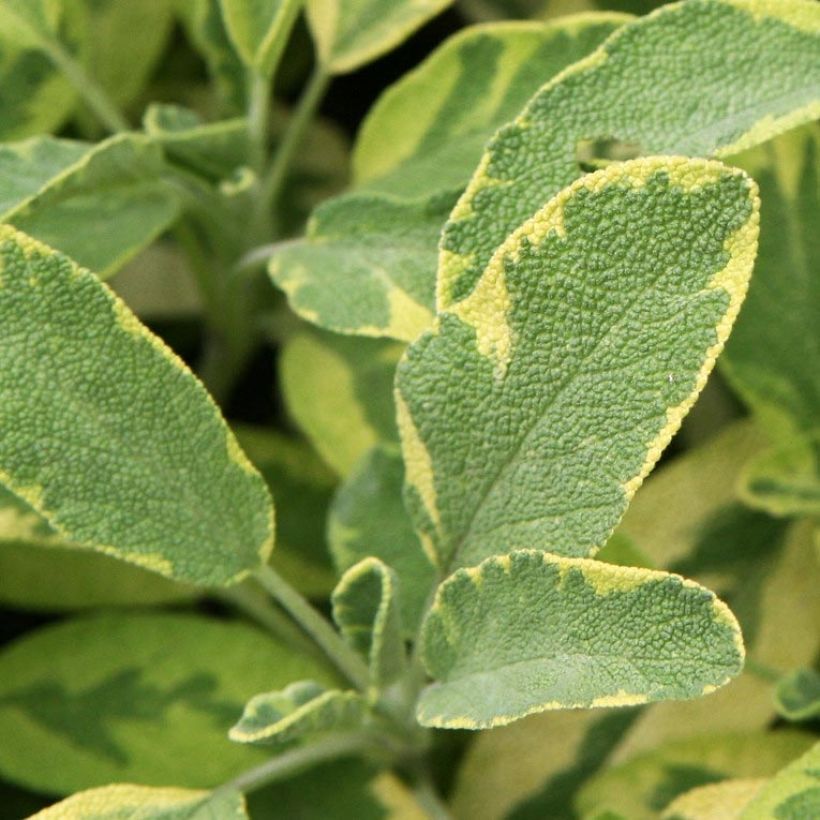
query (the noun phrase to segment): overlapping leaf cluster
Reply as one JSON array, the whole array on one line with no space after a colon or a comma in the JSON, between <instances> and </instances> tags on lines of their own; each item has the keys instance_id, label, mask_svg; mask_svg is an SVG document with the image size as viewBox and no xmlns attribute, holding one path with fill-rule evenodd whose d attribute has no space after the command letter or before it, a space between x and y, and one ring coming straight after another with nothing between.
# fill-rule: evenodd
<instances>
[{"instance_id":1,"label":"overlapping leaf cluster","mask_svg":"<svg viewBox=\"0 0 820 820\"><path fill-rule=\"evenodd\" d=\"M817 748L807 730L765 731L775 712L796 724L818 715L816 553L820 540L820 300L812 225L820 204L820 7L811 0L685 0L637 18L618 10L469 26L384 93L365 120L353 149L351 190L332 198L342 174L326 162L341 140L319 123L300 156L304 128L331 80L381 56L450 3L367 0L181 0L141 3L0 0L0 225L0 599L25 608L62 610L217 599L275 632L201 614L100 612L43 628L0 652L0 735L0 772L16 784L53 794L80 792L37 817L266 817L271 812L372 812L404 817L437 810L423 773L433 728L509 728L477 736L456 778L450 807L457 816L701 817L719 809L732 817L809 816L817 805ZM278 369L286 411L308 439L224 420L234 380L266 336L282 347ZM151 258L163 283L188 281L184 309L202 317L211 339L195 375L143 321L167 304L165 289L151 300L139 266ZM207 64L214 88L145 107L174 20ZM300 109L269 115L271 86L303 6L317 57ZM698 445L646 480L706 384L725 344L719 384L711 382L685 434ZM269 256L269 274L293 312L249 275ZM297 592L330 600L335 631ZM710 416L738 416L730 386L752 417L724 428ZM311 764L311 774L242 796ZM416 793L383 767L399 760ZM288 232L321 199L300 239ZM501 1L463 5L493 16Z\"/></svg>"}]
</instances>

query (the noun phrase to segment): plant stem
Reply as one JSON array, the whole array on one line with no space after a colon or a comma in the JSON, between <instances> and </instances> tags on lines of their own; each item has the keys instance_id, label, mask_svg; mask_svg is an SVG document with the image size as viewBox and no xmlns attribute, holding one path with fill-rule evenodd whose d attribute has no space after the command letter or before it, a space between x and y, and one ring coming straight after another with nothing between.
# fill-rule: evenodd
<instances>
[{"instance_id":1,"label":"plant stem","mask_svg":"<svg viewBox=\"0 0 820 820\"><path fill-rule=\"evenodd\" d=\"M271 82L267 77L255 70L250 70L248 82L248 110L247 115L252 154L251 159L251 166L258 176L263 173L268 147Z\"/></svg>"},{"instance_id":2,"label":"plant stem","mask_svg":"<svg viewBox=\"0 0 820 820\"><path fill-rule=\"evenodd\" d=\"M216 792L238 791L244 793L252 792L274 782L296 774L303 770L319 763L339 757L367 750L373 746L373 737L359 733L343 735L334 735L312 745L297 748L279 755L243 773L219 787Z\"/></svg>"},{"instance_id":3,"label":"plant stem","mask_svg":"<svg viewBox=\"0 0 820 820\"><path fill-rule=\"evenodd\" d=\"M129 130L130 126L126 119L101 86L89 76L81 64L56 40L49 40L47 47L47 54L57 68L61 71L82 97L91 110L105 127L113 133Z\"/></svg>"},{"instance_id":4,"label":"plant stem","mask_svg":"<svg viewBox=\"0 0 820 820\"><path fill-rule=\"evenodd\" d=\"M317 63L306 85L296 109L292 115L260 189L258 219L264 219L271 209L277 205L292 162L296 151L302 142L306 128L312 119L330 81L330 76L321 64Z\"/></svg>"},{"instance_id":5,"label":"plant stem","mask_svg":"<svg viewBox=\"0 0 820 820\"><path fill-rule=\"evenodd\" d=\"M338 633L324 617L317 611L294 589L269 566L264 566L256 571L255 576L262 585L272 596L314 640L338 669L361 691L366 691L368 684L368 673L364 661L346 644Z\"/></svg>"}]
</instances>

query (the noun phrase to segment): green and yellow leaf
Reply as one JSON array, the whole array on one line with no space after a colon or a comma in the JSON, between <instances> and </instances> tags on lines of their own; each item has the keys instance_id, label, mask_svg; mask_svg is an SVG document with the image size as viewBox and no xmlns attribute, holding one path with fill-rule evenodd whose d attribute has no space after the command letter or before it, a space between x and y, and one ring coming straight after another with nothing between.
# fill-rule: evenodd
<instances>
[{"instance_id":1,"label":"green and yellow leaf","mask_svg":"<svg viewBox=\"0 0 820 820\"><path fill-rule=\"evenodd\" d=\"M323 666L246 624L183 614L110 614L85 617L42 628L6 646L0 654L0 731L5 739L0 750L0 774L35 791L64 794L121 780L153 785L174 782L189 788L213 788L267 759L263 751L231 743L226 734L253 695L272 686L283 687L296 678L310 678L332 686L334 678Z\"/></svg>"},{"instance_id":2,"label":"green and yellow leaf","mask_svg":"<svg viewBox=\"0 0 820 820\"><path fill-rule=\"evenodd\" d=\"M291 416L326 463L340 475L347 475L362 456L379 442L398 440L392 390L396 364L403 350L402 346L392 342L340 336L335 334L305 331L294 335L285 346L280 362L281 378L286 405Z\"/></svg>"},{"instance_id":3,"label":"green and yellow leaf","mask_svg":"<svg viewBox=\"0 0 820 820\"><path fill-rule=\"evenodd\" d=\"M536 546L567 556L587 556L603 544L702 388L742 303L754 257L757 229L756 188L749 178L718 163L678 158L652 158L617 164L575 182L514 232L498 249L471 297L440 313L434 326L410 347L397 370L397 407L407 478L405 500L419 534L442 568L471 565L490 555Z\"/></svg>"},{"instance_id":4,"label":"green and yellow leaf","mask_svg":"<svg viewBox=\"0 0 820 820\"><path fill-rule=\"evenodd\" d=\"M400 609L402 625L407 637L414 637L435 578L435 568L423 550L402 503L404 468L400 454L395 446L380 445L370 450L358 463L336 493L328 516L328 539L336 566L342 573L368 556L375 556L394 570L399 578L401 593Z\"/></svg>"},{"instance_id":5,"label":"green and yellow leaf","mask_svg":"<svg viewBox=\"0 0 820 820\"><path fill-rule=\"evenodd\" d=\"M228 584L240 579L268 558L273 542L273 509L265 483L242 452L213 402L193 375L161 341L152 335L108 288L69 259L7 226L0 229L0 402L4 435L0 444L0 480L37 512L62 539L139 565L175 579L205 585Z\"/></svg>"},{"instance_id":6,"label":"green and yellow leaf","mask_svg":"<svg viewBox=\"0 0 820 820\"><path fill-rule=\"evenodd\" d=\"M747 805L739 816L739 820L768 820L773 817L779 820L799 820L803 818L816 817L820 812L820 743L817 743L805 754L778 773L767 783L763 786L751 802Z\"/></svg>"},{"instance_id":7,"label":"green and yellow leaf","mask_svg":"<svg viewBox=\"0 0 820 820\"><path fill-rule=\"evenodd\" d=\"M453 0L306 0L307 17L316 46L319 61L327 72L338 74L349 72L387 52L398 45L418 28L453 2Z\"/></svg>"},{"instance_id":8,"label":"green and yellow leaf","mask_svg":"<svg viewBox=\"0 0 820 820\"><path fill-rule=\"evenodd\" d=\"M643 154L678 154L728 157L820 115L817 85L820 74L820 6L811 0L685 0L621 27L597 50L549 82L533 98L517 119L497 132L443 234L438 283L438 310L449 310L472 292L498 246L547 200L582 174L577 155L579 142L602 140L632 144Z\"/></svg>"},{"instance_id":9,"label":"green and yellow leaf","mask_svg":"<svg viewBox=\"0 0 820 820\"><path fill-rule=\"evenodd\" d=\"M292 24L302 5L302 0L237 0L220 0L226 30L236 49L245 64L264 76L271 75L284 48Z\"/></svg>"},{"instance_id":10,"label":"green and yellow leaf","mask_svg":"<svg viewBox=\"0 0 820 820\"><path fill-rule=\"evenodd\" d=\"M669 804L663 815L663 820L727 820L727 818L738 818L743 810L760 790L767 780L750 778L726 780L698 787L684 793Z\"/></svg>"},{"instance_id":11,"label":"green and yellow leaf","mask_svg":"<svg viewBox=\"0 0 820 820\"><path fill-rule=\"evenodd\" d=\"M354 193L334 199L319 207L310 218L305 239L287 244L274 254L269 269L272 279L288 296L291 307L303 318L322 327L342 333L370 336L386 336L410 342L433 323L437 248L440 230L456 198L455 194L445 194L423 202L401 202L392 198Z\"/></svg>"},{"instance_id":12,"label":"green and yellow leaf","mask_svg":"<svg viewBox=\"0 0 820 820\"><path fill-rule=\"evenodd\" d=\"M610 33L631 18L615 13L596 13L563 18L552 23L508 22L467 28L449 39L413 71L389 88L371 109L358 135L353 158L354 180L361 189L407 198L426 197L448 190L462 190L481 157L486 142L499 127L513 118L541 85L567 67L596 49Z\"/></svg>"},{"instance_id":13,"label":"green and yellow leaf","mask_svg":"<svg viewBox=\"0 0 820 820\"><path fill-rule=\"evenodd\" d=\"M393 570L377 558L369 557L350 568L342 577L332 595L333 617L347 642L368 660L369 676L374 693L382 690L399 679L406 669L406 656L401 623L399 590L397 577Z\"/></svg>"},{"instance_id":14,"label":"green and yellow leaf","mask_svg":"<svg viewBox=\"0 0 820 820\"><path fill-rule=\"evenodd\" d=\"M744 654L740 630L730 610L707 589L669 573L615 566L585 559L570 559L531 550L489 558L476 567L458 570L439 587L434 604L425 621L422 637L422 659L435 682L422 691L416 715L424 726L478 729L502 725L535 712L557 709L636 705L658 700L691 698L714 691L740 672Z\"/></svg>"},{"instance_id":15,"label":"green and yellow leaf","mask_svg":"<svg viewBox=\"0 0 820 820\"><path fill-rule=\"evenodd\" d=\"M118 784L93 789L76 794L32 816L30 820L131 820L223 820L247 820L244 797L239 793L230 791L215 793L174 788L154 788L137 785Z\"/></svg>"},{"instance_id":16,"label":"green and yellow leaf","mask_svg":"<svg viewBox=\"0 0 820 820\"><path fill-rule=\"evenodd\" d=\"M775 703L778 711L783 717L793 721L811 720L820 716L820 673L814 669L808 668L800 668L783 677L778 683L775 690Z\"/></svg>"},{"instance_id":17,"label":"green and yellow leaf","mask_svg":"<svg viewBox=\"0 0 820 820\"><path fill-rule=\"evenodd\" d=\"M575 809L581 817L595 817L609 810L634 820L654 820L674 799L696 787L733 779L758 779L771 777L783 766L810 747L813 741L810 734L788 730L786 731L705 735L668 744L636 757L621 765L607 769L591 779L582 789L575 803Z\"/></svg>"},{"instance_id":18,"label":"green and yellow leaf","mask_svg":"<svg viewBox=\"0 0 820 820\"><path fill-rule=\"evenodd\" d=\"M237 742L260 745L281 744L323 733L356 728L362 724L366 711L366 701L357 692L328 689L312 681L300 681L291 684L281 691L270 692L254 696L246 705L242 716L229 732L230 739Z\"/></svg>"},{"instance_id":19,"label":"green and yellow leaf","mask_svg":"<svg viewBox=\"0 0 820 820\"><path fill-rule=\"evenodd\" d=\"M110 275L150 243L177 218L180 208L179 198L163 178L164 166L161 150L143 137L128 134L113 137L95 146L40 136L21 143L0 146L0 221L10 224L57 249L104 277Z\"/></svg>"}]
</instances>

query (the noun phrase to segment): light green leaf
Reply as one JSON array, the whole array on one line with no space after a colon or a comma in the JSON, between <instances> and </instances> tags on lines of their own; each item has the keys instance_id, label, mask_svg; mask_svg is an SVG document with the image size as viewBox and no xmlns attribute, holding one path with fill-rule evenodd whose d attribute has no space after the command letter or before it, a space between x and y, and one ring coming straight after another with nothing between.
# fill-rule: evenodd
<instances>
[{"instance_id":1,"label":"light green leaf","mask_svg":"<svg viewBox=\"0 0 820 820\"><path fill-rule=\"evenodd\" d=\"M300 440L286 437L272 430L246 425L238 425L233 428L240 444L268 483L278 512L276 523L276 549L272 558L272 564L282 576L306 595L314 597L326 597L332 591L336 581L325 533L325 524L336 478L310 447Z\"/></svg>"},{"instance_id":2,"label":"light green leaf","mask_svg":"<svg viewBox=\"0 0 820 820\"><path fill-rule=\"evenodd\" d=\"M820 673L813 669L803 667L785 676L778 682L775 692L775 702L778 712L787 719L793 721L810 720L820 716Z\"/></svg>"},{"instance_id":3,"label":"light green leaf","mask_svg":"<svg viewBox=\"0 0 820 820\"><path fill-rule=\"evenodd\" d=\"M6 604L27 609L59 610L120 605L147 605L184 600L196 594L192 587L169 581L152 573L96 552L73 549L59 538L44 520L23 502L0 486L0 601Z\"/></svg>"},{"instance_id":4,"label":"light green leaf","mask_svg":"<svg viewBox=\"0 0 820 820\"><path fill-rule=\"evenodd\" d=\"M422 692L416 713L421 724L445 728L486 728L505 724L532 713L552 709L634 705L652 701L696 697L720 687L740 671L744 656L739 627L729 609L707 589L668 573L614 566L585 559L570 559L530 550L490 558L473 568L457 571L439 587L434 604L426 619L422 636L423 661L435 681Z\"/></svg>"},{"instance_id":5,"label":"light green leaf","mask_svg":"<svg viewBox=\"0 0 820 820\"><path fill-rule=\"evenodd\" d=\"M378 692L398 680L406 669L406 656L403 638L399 602L398 580L392 569L376 558L369 557L355 565L344 574L332 595L333 616L347 642L368 660L371 685Z\"/></svg>"},{"instance_id":6,"label":"light green leaf","mask_svg":"<svg viewBox=\"0 0 820 820\"><path fill-rule=\"evenodd\" d=\"M231 743L226 734L252 695L270 686L285 686L293 679L310 678L333 685L333 677L317 663L244 624L181 614L113 614L82 618L43 628L5 647L0 655L0 732L5 739L0 750L0 772L7 778L36 790L58 795L123 779L154 786L174 782L190 788L212 788L267 759L260 751Z\"/></svg>"},{"instance_id":7,"label":"light green leaf","mask_svg":"<svg viewBox=\"0 0 820 820\"><path fill-rule=\"evenodd\" d=\"M1 0L0 5L0 27L17 40L18 44L28 47L40 47L50 39L58 29L62 21L64 13L64 0Z\"/></svg>"},{"instance_id":8,"label":"light green leaf","mask_svg":"<svg viewBox=\"0 0 820 820\"><path fill-rule=\"evenodd\" d=\"M434 566L423 551L402 502L404 468L402 460L395 447L377 446L367 453L340 487L333 501L328 518L328 540L337 567L343 572L369 556L375 556L393 569L399 578L401 590L401 621L408 638L414 636L435 578Z\"/></svg>"},{"instance_id":9,"label":"light green leaf","mask_svg":"<svg viewBox=\"0 0 820 820\"><path fill-rule=\"evenodd\" d=\"M136 785L110 785L76 794L34 815L30 820L202 820L247 820L244 798L239 792L223 791L213 793L173 788L153 788Z\"/></svg>"},{"instance_id":10,"label":"light green leaf","mask_svg":"<svg viewBox=\"0 0 820 820\"><path fill-rule=\"evenodd\" d=\"M754 183L742 173L713 162L675 158L652 158L617 164L575 182L525 223L500 246L472 296L440 314L434 327L411 346L399 366L397 376L398 417L407 475L405 500L418 531L442 567L471 565L492 554L541 545L558 554L584 556L602 545L700 391L727 336L744 295L755 252L757 217Z\"/></svg>"},{"instance_id":11,"label":"light green leaf","mask_svg":"<svg viewBox=\"0 0 820 820\"><path fill-rule=\"evenodd\" d=\"M795 435L816 430L820 424L820 284L816 264L820 249L816 221L820 205L820 127L815 125L785 135L734 160L752 174L761 188L761 244L749 295L721 366L739 395L759 419L766 432L777 442L789 445Z\"/></svg>"},{"instance_id":12,"label":"light green leaf","mask_svg":"<svg viewBox=\"0 0 820 820\"><path fill-rule=\"evenodd\" d=\"M695 787L736 778L766 778L776 773L781 767L811 746L813 741L811 735L793 731L766 732L707 735L665 745L597 775L584 786L575 804L576 811L583 817L594 816L607 810L619 813L631 820L654 820L673 799Z\"/></svg>"},{"instance_id":13,"label":"light green leaf","mask_svg":"<svg viewBox=\"0 0 820 820\"><path fill-rule=\"evenodd\" d=\"M328 333L302 332L292 337L284 348L280 364L282 384L287 407L291 415L324 460L340 475L348 474L361 456L380 441L396 441L397 435L392 390L395 367L403 347L393 342L344 337Z\"/></svg>"},{"instance_id":14,"label":"light green leaf","mask_svg":"<svg viewBox=\"0 0 820 820\"><path fill-rule=\"evenodd\" d=\"M513 724L478 734L469 746L460 765L451 801L453 815L461 820L479 817L483 820L540 820L569 817L574 795L587 779L605 764L622 736L634 721L639 709L626 708L606 711L580 710L553 711L530 716Z\"/></svg>"},{"instance_id":15,"label":"light green leaf","mask_svg":"<svg viewBox=\"0 0 820 820\"><path fill-rule=\"evenodd\" d=\"M820 115L817 86L820 75L820 6L810 0L685 0L620 28L596 51L554 79L535 95L520 116L495 135L444 233L438 283L439 310L448 309L471 293L499 244L547 200L583 173L576 155L579 142L603 139L635 144L642 153L730 156Z\"/></svg>"},{"instance_id":16,"label":"light green leaf","mask_svg":"<svg viewBox=\"0 0 820 820\"><path fill-rule=\"evenodd\" d=\"M758 456L746 466L741 477L740 496L749 506L763 510L775 516L820 516L820 428L809 437L793 439L790 443L776 447Z\"/></svg>"},{"instance_id":17,"label":"light green leaf","mask_svg":"<svg viewBox=\"0 0 820 820\"><path fill-rule=\"evenodd\" d=\"M663 815L663 820L725 820L738 817L743 809L755 796L766 782L766 779L733 779L698 787L684 793L669 804Z\"/></svg>"},{"instance_id":18,"label":"light green leaf","mask_svg":"<svg viewBox=\"0 0 820 820\"><path fill-rule=\"evenodd\" d=\"M246 162L250 151L250 144L246 120L241 118L220 121L213 123L204 123L194 111L175 105L152 104L145 113L143 124L146 134L162 147L168 159L216 181L226 178Z\"/></svg>"},{"instance_id":19,"label":"light green leaf","mask_svg":"<svg viewBox=\"0 0 820 820\"><path fill-rule=\"evenodd\" d=\"M766 784L740 814L739 820L768 820L773 817L779 820L801 820L820 815L820 743L816 743L812 749L780 772Z\"/></svg>"},{"instance_id":20,"label":"light green leaf","mask_svg":"<svg viewBox=\"0 0 820 820\"><path fill-rule=\"evenodd\" d=\"M354 179L358 185L372 191L406 197L425 197L446 190L462 190L479 162L486 142L497 128L513 118L542 84L598 47L604 39L630 17L624 15L603 13L567 17L553 23L511 22L468 28L450 38L419 66L388 89L372 108L360 130L353 157Z\"/></svg>"},{"instance_id":21,"label":"light green leaf","mask_svg":"<svg viewBox=\"0 0 820 820\"><path fill-rule=\"evenodd\" d=\"M326 70L334 74L346 73L378 57L398 45L418 28L453 2L453 0L307 0L307 17L316 45L319 60Z\"/></svg>"},{"instance_id":22,"label":"light green leaf","mask_svg":"<svg viewBox=\"0 0 820 820\"><path fill-rule=\"evenodd\" d=\"M358 693L351 691L330 690L312 681L299 681L288 686L282 690L254 696L248 703L238 723L230 729L229 738L237 742L262 745L280 744L322 733L355 728L361 725L366 711L366 702Z\"/></svg>"},{"instance_id":23,"label":"light green leaf","mask_svg":"<svg viewBox=\"0 0 820 820\"><path fill-rule=\"evenodd\" d=\"M226 29L238 53L246 64L264 76L269 76L273 71L284 48L291 26L303 3L303 0L220 0Z\"/></svg>"},{"instance_id":24,"label":"light green leaf","mask_svg":"<svg viewBox=\"0 0 820 820\"><path fill-rule=\"evenodd\" d=\"M433 323L437 247L440 230L456 198L455 194L445 194L423 202L407 203L384 197L354 193L334 199L319 207L310 219L305 239L283 246L272 258L269 270L274 281L288 296L291 307L307 321L338 332L370 336L388 336L410 342Z\"/></svg>"},{"instance_id":25,"label":"light green leaf","mask_svg":"<svg viewBox=\"0 0 820 820\"><path fill-rule=\"evenodd\" d=\"M230 112L238 114L244 112L246 71L232 44L225 27L219 0L176 0L177 12L184 26L188 38L204 59L211 75L215 81L220 94Z\"/></svg>"},{"instance_id":26,"label":"light green leaf","mask_svg":"<svg viewBox=\"0 0 820 820\"><path fill-rule=\"evenodd\" d=\"M0 219L61 251L102 276L110 275L151 242L176 219L180 210L176 194L162 178L164 170L161 151L144 138L128 134L114 137L95 146L43 137L0 147Z\"/></svg>"},{"instance_id":27,"label":"light green leaf","mask_svg":"<svg viewBox=\"0 0 820 820\"><path fill-rule=\"evenodd\" d=\"M39 513L64 540L135 563L166 576L203 585L232 583L266 560L273 544L273 509L264 482L242 452L204 388L159 339L150 334L116 296L89 273L59 254L6 226L0 232L0 414L5 433L0 444L0 480Z\"/></svg>"}]
</instances>

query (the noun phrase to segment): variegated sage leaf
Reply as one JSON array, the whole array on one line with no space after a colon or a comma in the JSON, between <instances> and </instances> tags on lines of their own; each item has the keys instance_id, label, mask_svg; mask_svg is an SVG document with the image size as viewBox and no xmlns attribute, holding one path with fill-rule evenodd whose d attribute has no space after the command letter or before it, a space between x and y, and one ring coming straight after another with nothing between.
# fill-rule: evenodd
<instances>
[{"instance_id":1,"label":"variegated sage leaf","mask_svg":"<svg viewBox=\"0 0 820 820\"><path fill-rule=\"evenodd\" d=\"M810 0L684 0L620 28L600 48L550 82L535 95L519 117L496 133L444 232L438 282L438 309L446 310L471 293L499 244L548 199L583 173L577 154L580 143L611 140L644 154L677 154L728 157L820 116L820 5Z\"/></svg>"},{"instance_id":2,"label":"variegated sage leaf","mask_svg":"<svg viewBox=\"0 0 820 820\"><path fill-rule=\"evenodd\" d=\"M424 726L479 729L502 725L530 714L551 709L634 705L653 701L697 697L723 685L741 670L744 654L739 626L728 608L705 588L669 573L615 566L586 559L569 559L531 550L493 557L472 568L458 570L439 587L435 601L425 621L422 637L422 658L434 681L420 695L416 716Z\"/></svg>"},{"instance_id":3,"label":"variegated sage leaf","mask_svg":"<svg viewBox=\"0 0 820 820\"><path fill-rule=\"evenodd\" d=\"M472 296L439 314L435 325L409 348L397 372L397 410L407 476L405 500L418 532L442 569L473 564L490 555L534 547L569 556L586 556L601 547L705 383L744 297L755 253L757 229L756 189L749 177L713 161L653 158L617 164L581 179L553 199L506 240L493 257Z\"/></svg>"},{"instance_id":4,"label":"variegated sage leaf","mask_svg":"<svg viewBox=\"0 0 820 820\"><path fill-rule=\"evenodd\" d=\"M160 340L151 334L104 284L66 257L7 226L0 227L0 416L4 433L0 447L0 481L29 504L65 541L113 555L175 579L205 585L231 584L267 560L273 544L273 509L265 483L241 450L216 407L196 378Z\"/></svg>"}]
</instances>

